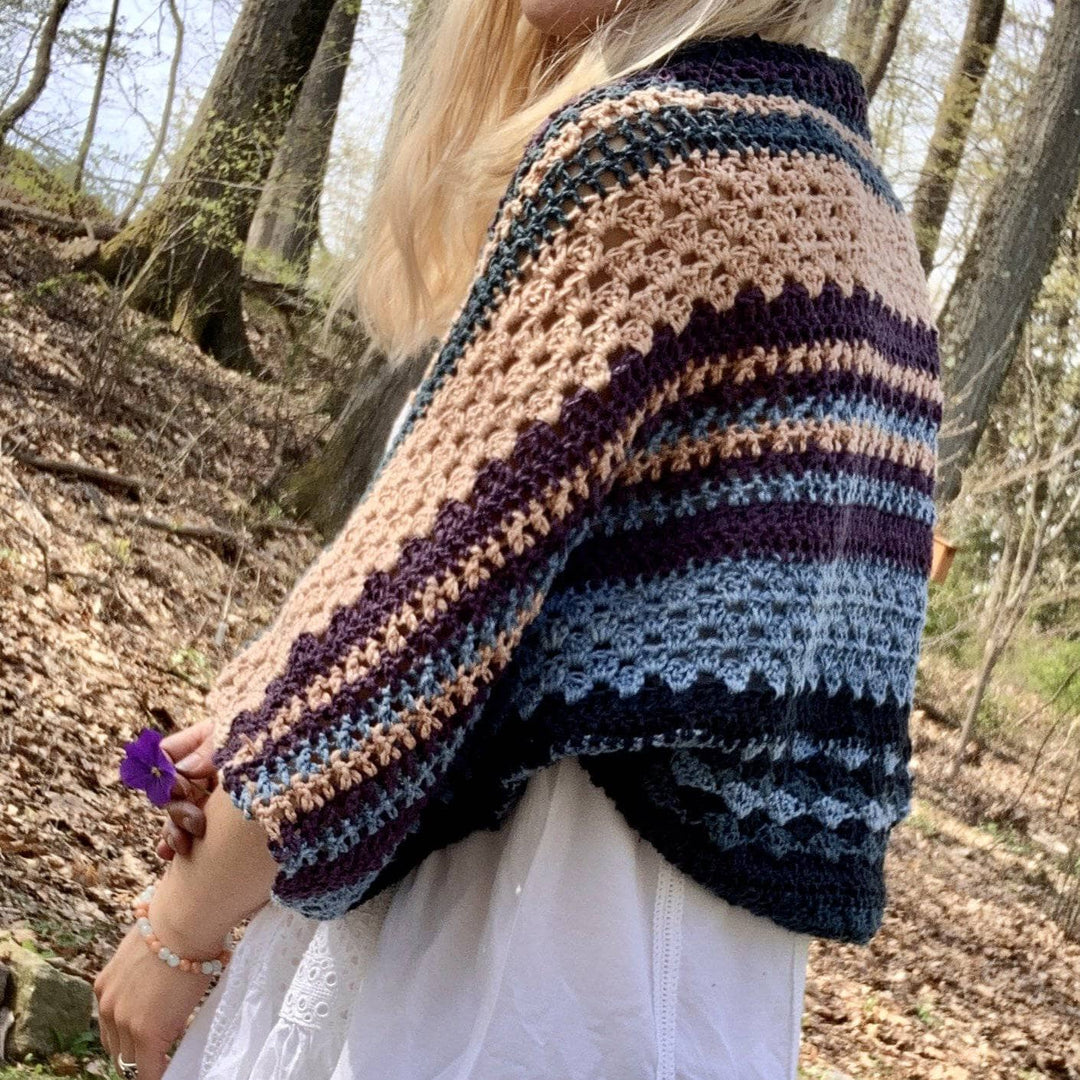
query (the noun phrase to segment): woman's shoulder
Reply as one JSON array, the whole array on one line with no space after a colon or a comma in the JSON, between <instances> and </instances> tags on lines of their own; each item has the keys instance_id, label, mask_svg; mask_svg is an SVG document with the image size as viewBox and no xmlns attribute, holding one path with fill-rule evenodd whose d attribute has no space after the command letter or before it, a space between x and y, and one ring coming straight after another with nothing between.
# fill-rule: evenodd
<instances>
[{"instance_id":1,"label":"woman's shoulder","mask_svg":"<svg viewBox=\"0 0 1080 1080\"><path fill-rule=\"evenodd\" d=\"M622 235L616 226L642 237L659 214L668 228L688 229L685 239L709 233L717 253L795 244L802 259L818 266L816 282L828 268L838 272L848 290L857 282L884 296L896 296L906 315L930 322L929 305L910 221L878 158L867 122L867 97L856 67L822 50L801 44L782 43L751 36L685 42L661 61L588 90L551 113L527 147L489 228L485 253L484 296L491 292L490 273L498 270L503 288L561 236L563 247L576 237ZM890 256L853 267L867 246L885 242ZM781 220L797 223L781 229Z\"/></svg>"},{"instance_id":2,"label":"woman's shoulder","mask_svg":"<svg viewBox=\"0 0 1080 1080\"><path fill-rule=\"evenodd\" d=\"M517 179L534 170L537 162L566 160L588 140L594 156L616 155L624 141L635 151L686 148L746 150L754 146L791 149L797 127L808 151L832 147L826 133L852 140L859 151L874 157L865 88L858 70L849 62L820 49L803 44L774 42L756 34L716 39L691 39L649 65L583 91L548 114L530 139L516 173Z\"/></svg>"},{"instance_id":3,"label":"woman's shoulder","mask_svg":"<svg viewBox=\"0 0 1080 1080\"><path fill-rule=\"evenodd\" d=\"M489 242L501 234L509 220L531 220L548 237L580 216L588 206L678 166L681 173L730 173L733 158L755 168L756 159L780 159L790 171L806 171L807 162L833 161L897 215L904 210L882 168L867 121L868 100L860 74L852 64L821 49L749 36L691 40L668 53L662 60L586 90L549 113L526 146L488 231Z\"/></svg>"}]
</instances>

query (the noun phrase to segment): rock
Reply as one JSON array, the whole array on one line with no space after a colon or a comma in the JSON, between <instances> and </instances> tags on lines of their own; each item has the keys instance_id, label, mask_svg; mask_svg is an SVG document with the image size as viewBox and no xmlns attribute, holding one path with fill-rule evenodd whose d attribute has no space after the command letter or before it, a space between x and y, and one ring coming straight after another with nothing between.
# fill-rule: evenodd
<instances>
[{"instance_id":1,"label":"rock","mask_svg":"<svg viewBox=\"0 0 1080 1080\"><path fill-rule=\"evenodd\" d=\"M48 1063L50 1070L57 1076L67 1077L72 1076L78 1076L82 1070L79 1062L73 1054L64 1052L54 1054L49 1058Z\"/></svg>"},{"instance_id":2,"label":"rock","mask_svg":"<svg viewBox=\"0 0 1080 1080\"><path fill-rule=\"evenodd\" d=\"M7 1039L6 1052L9 1058L21 1058L31 1053L44 1060L90 1028L94 996L90 983L60 971L42 957L8 938L0 938L0 963L10 970L14 991L8 998L14 1017L14 1024Z\"/></svg>"}]
</instances>

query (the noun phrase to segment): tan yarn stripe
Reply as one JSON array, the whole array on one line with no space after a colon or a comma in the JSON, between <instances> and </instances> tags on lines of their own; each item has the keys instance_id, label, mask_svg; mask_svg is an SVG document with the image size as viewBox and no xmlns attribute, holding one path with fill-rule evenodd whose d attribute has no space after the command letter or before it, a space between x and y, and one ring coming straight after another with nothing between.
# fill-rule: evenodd
<instances>
[{"instance_id":1,"label":"tan yarn stripe","mask_svg":"<svg viewBox=\"0 0 1080 1080\"><path fill-rule=\"evenodd\" d=\"M293 775L289 788L262 804L253 801L254 816L266 827L272 841L280 841L283 821L295 822L299 814L311 813L341 792L346 792L366 778L372 777L402 755L402 748L409 750L443 727L443 718L448 719L474 699L482 683L489 683L506 666L524 631L538 615L543 603L543 594L536 593L527 608L518 612L516 624L511 631L501 633L494 644L481 649L479 662L471 668L459 668L456 678L444 685L441 695L421 702L417 710L401 713L402 719L384 731L380 729L368 734L358 749L346 752L336 749L320 772L306 779ZM254 784L248 784L248 791L254 795Z\"/></svg>"},{"instance_id":2,"label":"tan yarn stripe","mask_svg":"<svg viewBox=\"0 0 1080 1080\"><path fill-rule=\"evenodd\" d=\"M647 354L656 324L682 331L698 298L727 311L743 286L756 283L770 300L790 281L801 283L815 297L828 279L847 292L861 284L902 317L931 322L924 281L909 222L873 197L846 165L828 158L751 156L741 159L713 153L657 170L577 212L572 223L538 254L461 357L457 373L439 388L421 421L406 436L369 497L357 506L335 543L320 556L287 599L272 627L226 665L208 696L208 708L221 722L216 737L224 739L230 717L258 705L267 684L283 669L292 641L301 633L321 634L336 606L353 602L370 573L393 568L405 539L430 535L439 507L448 499L466 500L483 462L508 457L521 427L534 419L554 423L566 398L584 385L601 394L609 382L609 356L631 348Z\"/></svg>"},{"instance_id":3,"label":"tan yarn stripe","mask_svg":"<svg viewBox=\"0 0 1080 1080\"><path fill-rule=\"evenodd\" d=\"M666 473L707 467L713 460L755 457L767 451L803 453L812 448L830 452L846 451L893 462L933 476L934 454L927 445L884 432L875 425L865 422L785 421L778 425L765 424L752 428L718 430L700 438L686 437L651 454L639 454L630 460L620 476L620 483L630 487L647 479L656 481Z\"/></svg>"},{"instance_id":4,"label":"tan yarn stripe","mask_svg":"<svg viewBox=\"0 0 1080 1080\"><path fill-rule=\"evenodd\" d=\"M553 165L560 161L569 161L580 149L586 138L613 129L619 122L644 112L656 114L664 107L681 106L692 112L707 110L722 110L767 116L772 113L782 113L794 118L806 116L824 123L870 163L880 169L876 147L825 109L787 95L737 94L729 92L706 93L700 90L677 88L644 88L618 98L604 100L591 105L582 111L578 119L567 123L545 142L543 152L533 163L518 185L517 194L503 206L492 236L483 249L480 263L485 263L496 246L506 237L514 221L524 210L526 201L535 197Z\"/></svg>"},{"instance_id":5,"label":"tan yarn stripe","mask_svg":"<svg viewBox=\"0 0 1080 1080\"><path fill-rule=\"evenodd\" d=\"M943 405L943 391L939 378L933 373L895 363L868 341L824 341L804 343L785 349L756 346L735 358L726 357L722 364L713 364L706 369L706 385L711 387L724 383L738 385L773 378L780 374L819 373L825 371L849 371L861 377L876 379L892 389L938 406Z\"/></svg>"}]
</instances>

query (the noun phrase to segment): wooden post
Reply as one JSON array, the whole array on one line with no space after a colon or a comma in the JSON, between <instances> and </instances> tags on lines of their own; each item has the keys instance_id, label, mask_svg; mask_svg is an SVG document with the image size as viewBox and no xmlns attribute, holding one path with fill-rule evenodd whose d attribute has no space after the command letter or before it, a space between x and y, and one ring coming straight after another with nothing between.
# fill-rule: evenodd
<instances>
[{"instance_id":1,"label":"wooden post","mask_svg":"<svg viewBox=\"0 0 1080 1080\"><path fill-rule=\"evenodd\" d=\"M942 584L946 579L950 567L957 548L943 536L934 531L931 571L929 581Z\"/></svg>"}]
</instances>

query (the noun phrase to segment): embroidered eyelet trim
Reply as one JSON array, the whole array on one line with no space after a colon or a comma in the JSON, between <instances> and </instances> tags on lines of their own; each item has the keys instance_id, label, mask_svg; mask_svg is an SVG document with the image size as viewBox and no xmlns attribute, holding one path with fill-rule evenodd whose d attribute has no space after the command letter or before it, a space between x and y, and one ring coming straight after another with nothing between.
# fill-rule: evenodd
<instances>
[{"instance_id":1,"label":"embroidered eyelet trim","mask_svg":"<svg viewBox=\"0 0 1080 1080\"><path fill-rule=\"evenodd\" d=\"M656 1019L656 1037L658 1052L656 1080L675 1080L676 1024L676 1010L682 938L682 918L684 902L684 881L681 874L667 861L662 860L658 875L653 924L654 1015Z\"/></svg>"}]
</instances>

